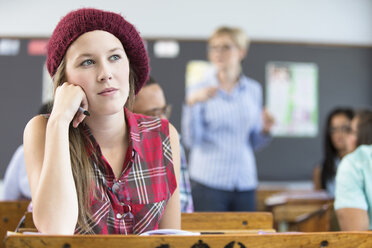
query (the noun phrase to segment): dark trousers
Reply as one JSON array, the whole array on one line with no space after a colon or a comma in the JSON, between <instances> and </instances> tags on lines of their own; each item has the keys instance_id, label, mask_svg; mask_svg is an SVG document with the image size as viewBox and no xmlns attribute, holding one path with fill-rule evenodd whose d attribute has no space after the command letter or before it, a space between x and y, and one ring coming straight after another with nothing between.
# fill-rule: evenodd
<instances>
[{"instance_id":1,"label":"dark trousers","mask_svg":"<svg viewBox=\"0 0 372 248\"><path fill-rule=\"evenodd\" d=\"M233 211L256 211L256 190L240 191L227 191L215 189L206 186L196 182L192 180L191 184L192 188L192 192L194 207L194 211L212 211L216 212Z\"/></svg>"}]
</instances>

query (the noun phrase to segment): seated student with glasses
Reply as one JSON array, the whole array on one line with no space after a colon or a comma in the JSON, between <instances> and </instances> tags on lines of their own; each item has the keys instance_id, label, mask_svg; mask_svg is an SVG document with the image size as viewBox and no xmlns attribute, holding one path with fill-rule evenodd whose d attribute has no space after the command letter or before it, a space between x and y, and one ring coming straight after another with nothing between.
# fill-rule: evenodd
<instances>
[{"instance_id":1,"label":"seated student with glasses","mask_svg":"<svg viewBox=\"0 0 372 248\"><path fill-rule=\"evenodd\" d=\"M151 77L149 79L135 98L133 108L133 112L149 116L153 116L165 119L169 119L171 112L171 105L166 104L166 100L162 89L160 85ZM179 184L180 194L181 208L181 212L193 212L193 202L192 200L190 183L187 165L185 153L181 143L180 144L181 168Z\"/></svg>"},{"instance_id":2,"label":"seated student with glasses","mask_svg":"<svg viewBox=\"0 0 372 248\"><path fill-rule=\"evenodd\" d=\"M348 153L347 142L347 136L350 128L350 124L354 114L353 110L349 108L336 108L329 114L327 119L325 128L323 145L324 149L323 152L323 160L320 166L318 165L314 168L313 177L314 188L317 190L323 189L327 191L330 196L334 197L334 180L336 173L337 168L342 158Z\"/></svg>"},{"instance_id":3,"label":"seated student with glasses","mask_svg":"<svg viewBox=\"0 0 372 248\"><path fill-rule=\"evenodd\" d=\"M358 112L352 121L351 128L348 138L348 147L350 151L355 150L343 158L338 169L336 177L335 206L337 217L342 231L359 231L372 229L372 142L372 111L368 110L363 110Z\"/></svg>"}]
</instances>

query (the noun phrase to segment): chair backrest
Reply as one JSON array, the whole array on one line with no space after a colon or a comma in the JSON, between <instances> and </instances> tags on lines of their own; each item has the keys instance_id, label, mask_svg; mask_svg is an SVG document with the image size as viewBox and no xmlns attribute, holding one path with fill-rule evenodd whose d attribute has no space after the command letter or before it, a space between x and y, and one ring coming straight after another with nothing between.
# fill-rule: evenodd
<instances>
[{"instance_id":1,"label":"chair backrest","mask_svg":"<svg viewBox=\"0 0 372 248\"><path fill-rule=\"evenodd\" d=\"M330 231L331 217L331 212L333 208L333 204L325 204L321 206L317 209L317 210L307 214L300 216L296 219L295 226L296 224L297 231L302 232L321 232Z\"/></svg>"},{"instance_id":2,"label":"chair backrest","mask_svg":"<svg viewBox=\"0 0 372 248\"><path fill-rule=\"evenodd\" d=\"M372 247L372 233L368 232L322 232L320 233L276 234L249 234L219 235L181 236L157 235L159 236L115 235L75 235L71 236L31 235L11 235L7 237L5 241L6 247L13 248L21 248L25 247L29 248L44 247L55 248L68 247L95 248L108 247L112 248L127 247L146 248L144 247L165 248L171 247L184 248L199 248L206 247L210 248L221 247L233 247L260 248L264 247L277 248L300 247L305 248L363 248Z\"/></svg>"},{"instance_id":3,"label":"chair backrest","mask_svg":"<svg viewBox=\"0 0 372 248\"><path fill-rule=\"evenodd\" d=\"M23 200L25 201L0 201L0 219L1 217L0 224L0 239L2 240L6 234L7 231L14 231L16 228L20 220L23 216L26 211L29 204L29 201ZM3 243L4 242L0 242L0 248L5 247Z\"/></svg>"},{"instance_id":4,"label":"chair backrest","mask_svg":"<svg viewBox=\"0 0 372 248\"><path fill-rule=\"evenodd\" d=\"M330 230L331 216L331 212L333 208L333 203L328 203L320 205L316 204L289 204L281 205L273 207L274 223L275 228L279 231L290 231L313 232L324 232ZM285 224L285 228L286 229L282 230L283 226L283 222Z\"/></svg>"},{"instance_id":5,"label":"chair backrest","mask_svg":"<svg viewBox=\"0 0 372 248\"><path fill-rule=\"evenodd\" d=\"M31 228L36 229L36 225L35 227L33 220L32 212L26 212L24 216L25 216L23 224L21 227L22 228L33 229Z\"/></svg>"},{"instance_id":6,"label":"chair backrest","mask_svg":"<svg viewBox=\"0 0 372 248\"><path fill-rule=\"evenodd\" d=\"M193 213L182 213L181 218L181 229L184 230L241 230L264 229L273 229L273 218L272 213L268 212L195 212Z\"/></svg>"}]
</instances>

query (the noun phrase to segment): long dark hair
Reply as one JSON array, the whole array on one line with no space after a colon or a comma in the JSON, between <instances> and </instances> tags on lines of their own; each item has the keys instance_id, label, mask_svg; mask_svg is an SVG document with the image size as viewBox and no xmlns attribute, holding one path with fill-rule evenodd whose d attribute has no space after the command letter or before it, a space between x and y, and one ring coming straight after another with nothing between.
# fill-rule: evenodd
<instances>
[{"instance_id":1,"label":"long dark hair","mask_svg":"<svg viewBox=\"0 0 372 248\"><path fill-rule=\"evenodd\" d=\"M357 112L354 118L357 118L358 123L357 126L357 147L361 145L368 145L372 144L372 111L367 109L365 109Z\"/></svg>"},{"instance_id":2,"label":"long dark hair","mask_svg":"<svg viewBox=\"0 0 372 248\"><path fill-rule=\"evenodd\" d=\"M334 177L336 173L335 163L335 159L338 155L337 151L333 144L331 134L331 122L333 118L338 115L345 115L350 121L354 116L354 111L349 108L336 108L328 115L324 132L325 136L324 141L324 159L322 163L321 180L321 185L322 189L326 189L326 182Z\"/></svg>"}]
</instances>

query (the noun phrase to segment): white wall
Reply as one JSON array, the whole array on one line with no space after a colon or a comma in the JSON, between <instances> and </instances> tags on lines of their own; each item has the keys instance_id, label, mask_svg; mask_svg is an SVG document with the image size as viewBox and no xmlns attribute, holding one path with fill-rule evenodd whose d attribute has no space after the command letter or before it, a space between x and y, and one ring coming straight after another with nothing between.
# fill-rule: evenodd
<instances>
[{"instance_id":1,"label":"white wall","mask_svg":"<svg viewBox=\"0 0 372 248\"><path fill-rule=\"evenodd\" d=\"M253 40L283 41L372 45L372 0L250 0L186 0L182 1L176 0L100 0L66 0L62 1L42 0L0 0L0 36L32 37L37 36L45 37L50 35L58 20L70 10L81 7L96 7L123 13L140 31L144 37L149 38L169 37L182 38L206 38L215 27L223 24L238 25L245 29Z\"/></svg>"}]
</instances>

